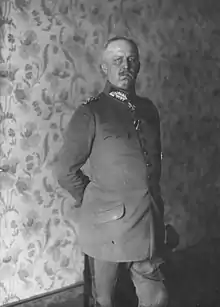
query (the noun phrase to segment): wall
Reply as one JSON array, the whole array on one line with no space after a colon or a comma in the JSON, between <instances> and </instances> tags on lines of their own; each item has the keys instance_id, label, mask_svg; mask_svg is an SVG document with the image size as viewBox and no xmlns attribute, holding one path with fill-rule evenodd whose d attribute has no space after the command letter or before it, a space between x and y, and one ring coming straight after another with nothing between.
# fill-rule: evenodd
<instances>
[{"instance_id":1,"label":"wall","mask_svg":"<svg viewBox=\"0 0 220 307\"><path fill-rule=\"evenodd\" d=\"M82 279L83 262L76 236L72 198L58 186L51 173L51 168L54 156L62 144L62 132L76 107L86 98L97 93L102 89L103 84L98 67L99 51L106 39L115 34L124 34L133 37L140 47L142 67L137 86L138 92L153 99L161 114L162 141L164 154L163 165L162 188L166 206L166 220L174 224L181 235L180 249L194 244L204 236L213 236L219 232L219 160L218 156L219 144L219 65L220 27L218 18L219 10L217 1L146 0L142 1L96 0L1 0L0 36L1 40L0 89L0 165L3 170L0 174L0 305L73 284Z\"/></svg>"}]
</instances>

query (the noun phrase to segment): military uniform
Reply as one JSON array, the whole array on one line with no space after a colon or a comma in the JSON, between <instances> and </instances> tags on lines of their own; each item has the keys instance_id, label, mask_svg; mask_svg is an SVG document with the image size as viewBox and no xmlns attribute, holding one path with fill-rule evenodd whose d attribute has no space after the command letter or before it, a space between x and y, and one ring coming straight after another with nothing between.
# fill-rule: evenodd
<instances>
[{"instance_id":1,"label":"military uniform","mask_svg":"<svg viewBox=\"0 0 220 307\"><path fill-rule=\"evenodd\" d=\"M80 207L79 226L79 241L83 252L93 258L114 263L142 261L148 259L155 263L161 260L164 243L163 202L160 195L161 156L160 123L157 109L149 99L139 97L134 93L127 93L113 86L108 81L103 92L96 97L81 105L75 112L67 128L64 139L64 144L59 154L58 160L55 166L55 171L59 184L71 194L76 201L76 206ZM81 169L87 160L89 164L89 174L85 175Z\"/></svg>"}]
</instances>

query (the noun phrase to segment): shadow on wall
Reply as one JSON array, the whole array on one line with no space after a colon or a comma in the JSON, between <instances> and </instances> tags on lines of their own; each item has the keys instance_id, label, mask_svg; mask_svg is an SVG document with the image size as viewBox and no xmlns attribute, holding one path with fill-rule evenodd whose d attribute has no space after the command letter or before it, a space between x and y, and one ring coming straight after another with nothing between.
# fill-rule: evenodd
<instances>
[{"instance_id":1,"label":"shadow on wall","mask_svg":"<svg viewBox=\"0 0 220 307\"><path fill-rule=\"evenodd\" d=\"M216 240L210 240L208 241L204 240L199 244L192 248L190 248L184 251L174 253L162 270L166 278L166 284L170 298L169 307L219 307L220 303L220 270L219 266L220 248L220 239ZM120 273L116 289L117 293L116 296L116 306L137 307L138 303L134 288L127 271L122 269Z\"/></svg>"},{"instance_id":2,"label":"shadow on wall","mask_svg":"<svg viewBox=\"0 0 220 307\"><path fill-rule=\"evenodd\" d=\"M163 165L162 187L166 205L166 219L177 227L181 235L180 249L195 244L203 237L214 237L219 235L220 215L219 207L220 191L220 172L219 151L220 147L219 136L220 120L219 60L220 30L219 25L216 21L217 12L220 12L218 2L215 7L213 0L212 7L201 2L197 7L187 6L185 8L177 6L175 13L176 19L175 30L171 44L168 58L169 62L167 72L163 77L161 84L162 92L162 98L155 99L160 109L163 147L164 156Z\"/></svg>"}]
</instances>

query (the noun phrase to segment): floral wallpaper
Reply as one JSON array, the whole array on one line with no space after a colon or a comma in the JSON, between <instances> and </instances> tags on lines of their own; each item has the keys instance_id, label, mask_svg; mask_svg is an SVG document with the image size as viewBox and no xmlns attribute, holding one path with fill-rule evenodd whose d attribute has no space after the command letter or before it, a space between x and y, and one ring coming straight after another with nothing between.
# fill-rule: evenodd
<instances>
[{"instance_id":1,"label":"floral wallpaper","mask_svg":"<svg viewBox=\"0 0 220 307\"><path fill-rule=\"evenodd\" d=\"M0 0L0 305L20 300L70 285L82 280L83 258L76 238L77 222L74 218L74 203L68 193L61 189L52 175L53 160L62 143L62 133L76 107L89 96L94 96L102 89L104 82L99 71L99 52L107 38L116 34L128 35L135 39L140 48L142 66L137 85L137 91L152 98L158 107L161 115L162 142L164 155L163 166L162 188L166 207L166 220L173 224L181 235L180 248L184 248L196 242L206 234L216 234L219 229L219 206L217 202L219 191L218 133L219 125L219 33L218 10L213 8L214 1L207 7L207 2L187 1L149 0Z\"/></svg>"}]
</instances>

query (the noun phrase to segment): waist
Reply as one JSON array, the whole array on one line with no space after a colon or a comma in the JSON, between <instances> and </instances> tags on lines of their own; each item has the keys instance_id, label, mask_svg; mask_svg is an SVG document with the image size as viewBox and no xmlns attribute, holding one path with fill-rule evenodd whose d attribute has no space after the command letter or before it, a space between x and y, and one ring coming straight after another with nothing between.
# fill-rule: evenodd
<instances>
[{"instance_id":1,"label":"waist","mask_svg":"<svg viewBox=\"0 0 220 307\"><path fill-rule=\"evenodd\" d=\"M87 199L87 201L92 202L94 199L99 202L100 201L107 202L110 200L114 202L123 201L129 200L130 201L133 199L141 198L145 196L149 193L149 190L146 184L141 186L133 186L133 188L132 189L127 186L107 186L91 181L86 188L84 192L84 200Z\"/></svg>"},{"instance_id":2,"label":"waist","mask_svg":"<svg viewBox=\"0 0 220 307\"><path fill-rule=\"evenodd\" d=\"M147 177L148 173L145 165L139 165L136 167L131 166L127 167L126 165L116 166L118 165L112 165L112 167L104 166L99 168L91 169L90 175L90 179L93 184L103 190L108 191L108 190L117 192L118 191L134 190L138 190L145 189L148 187L147 181Z\"/></svg>"}]
</instances>

